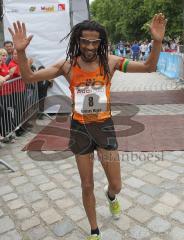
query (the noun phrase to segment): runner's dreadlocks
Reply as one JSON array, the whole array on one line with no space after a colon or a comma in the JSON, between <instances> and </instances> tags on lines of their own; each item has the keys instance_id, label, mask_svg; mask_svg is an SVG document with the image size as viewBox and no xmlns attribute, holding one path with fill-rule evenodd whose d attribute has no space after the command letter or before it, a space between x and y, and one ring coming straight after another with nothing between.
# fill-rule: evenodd
<instances>
[{"instance_id":1,"label":"runner's dreadlocks","mask_svg":"<svg viewBox=\"0 0 184 240\"><path fill-rule=\"evenodd\" d=\"M75 25L67 36L60 41L66 40L70 35L70 38L66 53L67 54L66 59L66 61L69 60L72 67L74 65L76 61L76 57L80 56L81 55L79 42L80 38L82 35L82 31L86 30L99 32L101 41L100 40L100 45L97 53L99 57L100 65L101 69L103 69L103 73L104 77L107 76L109 77L110 72L109 68L108 59L108 41L107 34L104 27L102 26L98 23L94 21L90 20L86 20L82 22Z\"/></svg>"}]
</instances>

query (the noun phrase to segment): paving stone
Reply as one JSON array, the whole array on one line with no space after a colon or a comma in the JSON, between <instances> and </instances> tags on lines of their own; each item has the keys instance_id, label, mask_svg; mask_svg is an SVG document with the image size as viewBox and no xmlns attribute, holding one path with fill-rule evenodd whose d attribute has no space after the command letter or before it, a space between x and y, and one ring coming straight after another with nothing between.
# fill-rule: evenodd
<instances>
[{"instance_id":1,"label":"paving stone","mask_svg":"<svg viewBox=\"0 0 184 240\"><path fill-rule=\"evenodd\" d=\"M22 167L24 170L32 169L36 167L36 165L32 163L27 163L29 164L23 164Z\"/></svg>"},{"instance_id":2,"label":"paving stone","mask_svg":"<svg viewBox=\"0 0 184 240\"><path fill-rule=\"evenodd\" d=\"M173 208L161 203L159 203L155 205L152 209L152 210L161 215L166 215L170 214L173 210Z\"/></svg>"},{"instance_id":3,"label":"paving stone","mask_svg":"<svg viewBox=\"0 0 184 240\"><path fill-rule=\"evenodd\" d=\"M69 181L65 181L60 184L66 189L69 189L76 186L77 184L74 182L70 180Z\"/></svg>"},{"instance_id":4,"label":"paving stone","mask_svg":"<svg viewBox=\"0 0 184 240\"><path fill-rule=\"evenodd\" d=\"M14 193L9 193L11 194L3 195L2 197L5 202L16 199L17 197L18 199L18 195Z\"/></svg>"},{"instance_id":5,"label":"paving stone","mask_svg":"<svg viewBox=\"0 0 184 240\"><path fill-rule=\"evenodd\" d=\"M184 183L184 177L179 180L181 181L179 182Z\"/></svg>"},{"instance_id":6,"label":"paving stone","mask_svg":"<svg viewBox=\"0 0 184 240\"><path fill-rule=\"evenodd\" d=\"M57 213L55 209L51 208L48 208L50 209L44 211L40 213L40 216L43 220L44 221L49 225L54 223L62 219L62 217Z\"/></svg>"},{"instance_id":7,"label":"paving stone","mask_svg":"<svg viewBox=\"0 0 184 240\"><path fill-rule=\"evenodd\" d=\"M118 228L123 231L127 231L130 227L131 223L131 219L127 216L123 214L122 215L120 219L113 222L114 225Z\"/></svg>"},{"instance_id":8,"label":"paving stone","mask_svg":"<svg viewBox=\"0 0 184 240\"><path fill-rule=\"evenodd\" d=\"M39 169L30 169L32 170L27 170L26 173L28 176L35 176L43 174L41 173L43 172Z\"/></svg>"},{"instance_id":9,"label":"paving stone","mask_svg":"<svg viewBox=\"0 0 184 240\"><path fill-rule=\"evenodd\" d=\"M75 202L69 198L63 198L65 199L58 200L55 202L58 207L59 208L64 210L75 205Z\"/></svg>"},{"instance_id":10,"label":"paving stone","mask_svg":"<svg viewBox=\"0 0 184 240\"><path fill-rule=\"evenodd\" d=\"M46 165L44 165L43 164L42 169L46 170L54 168L53 167L53 165L49 163L50 164L46 163Z\"/></svg>"},{"instance_id":11,"label":"paving stone","mask_svg":"<svg viewBox=\"0 0 184 240\"><path fill-rule=\"evenodd\" d=\"M172 171L165 169L161 171L157 174L160 176L167 179L171 180L175 180L179 175L176 173Z\"/></svg>"},{"instance_id":12,"label":"paving stone","mask_svg":"<svg viewBox=\"0 0 184 240\"><path fill-rule=\"evenodd\" d=\"M41 199L43 198L43 195L39 194L41 193L37 191L33 191L31 192L30 192L25 195L24 194L24 198L27 203L31 203Z\"/></svg>"},{"instance_id":13,"label":"paving stone","mask_svg":"<svg viewBox=\"0 0 184 240\"><path fill-rule=\"evenodd\" d=\"M51 182L43 184L42 184L38 187L43 191L50 190L57 187L57 185L55 183Z\"/></svg>"},{"instance_id":14,"label":"paving stone","mask_svg":"<svg viewBox=\"0 0 184 240\"><path fill-rule=\"evenodd\" d=\"M171 166L173 164L170 162L165 160L163 161L158 161L156 164L159 166L166 168Z\"/></svg>"},{"instance_id":15,"label":"paving stone","mask_svg":"<svg viewBox=\"0 0 184 240\"><path fill-rule=\"evenodd\" d=\"M49 236L43 239L44 240L57 240L57 239Z\"/></svg>"},{"instance_id":16,"label":"paving stone","mask_svg":"<svg viewBox=\"0 0 184 240\"><path fill-rule=\"evenodd\" d=\"M63 220L63 221L56 224L52 227L52 229L54 233L57 237L62 237L69 233L73 231L75 227L73 223L67 219L65 220Z\"/></svg>"},{"instance_id":17,"label":"paving stone","mask_svg":"<svg viewBox=\"0 0 184 240\"><path fill-rule=\"evenodd\" d=\"M122 189L122 194L124 195L125 194L132 198L136 198L140 193L134 190L129 189L131 188L126 188L126 187Z\"/></svg>"},{"instance_id":18,"label":"paving stone","mask_svg":"<svg viewBox=\"0 0 184 240\"><path fill-rule=\"evenodd\" d=\"M12 181L10 181L14 186L18 186L27 182L28 182L28 179L24 176L19 176L21 177L17 177L10 180Z\"/></svg>"},{"instance_id":19,"label":"paving stone","mask_svg":"<svg viewBox=\"0 0 184 240\"><path fill-rule=\"evenodd\" d=\"M0 208L0 217L4 215L4 213Z\"/></svg>"},{"instance_id":20,"label":"paving stone","mask_svg":"<svg viewBox=\"0 0 184 240\"><path fill-rule=\"evenodd\" d=\"M33 215L32 214L28 208L25 208L21 209L15 212L15 215L17 219L24 219L29 218Z\"/></svg>"},{"instance_id":21,"label":"paving stone","mask_svg":"<svg viewBox=\"0 0 184 240\"><path fill-rule=\"evenodd\" d=\"M123 198L119 196L118 195L118 199L121 205L121 207L123 211L126 210L132 206L132 202L131 202L124 197L125 198Z\"/></svg>"},{"instance_id":22,"label":"paving stone","mask_svg":"<svg viewBox=\"0 0 184 240\"><path fill-rule=\"evenodd\" d=\"M72 233L68 234L62 238L64 238L64 240L81 240L85 239L85 236L81 234L81 233L77 231L73 231Z\"/></svg>"},{"instance_id":23,"label":"paving stone","mask_svg":"<svg viewBox=\"0 0 184 240\"><path fill-rule=\"evenodd\" d=\"M42 237L46 237L47 233L47 231L44 227L40 226L36 227L35 227L31 229L27 232L27 234L30 239L31 240L39 240L44 238Z\"/></svg>"},{"instance_id":24,"label":"paving stone","mask_svg":"<svg viewBox=\"0 0 184 240\"><path fill-rule=\"evenodd\" d=\"M82 192L81 187L77 186L77 187L72 188L69 190L68 191L77 199L81 199L82 195Z\"/></svg>"},{"instance_id":25,"label":"paving stone","mask_svg":"<svg viewBox=\"0 0 184 240\"><path fill-rule=\"evenodd\" d=\"M139 188L143 186L144 184L145 186L145 182L143 182L143 181L139 179L134 177L131 177L127 179L123 182L126 184L134 188Z\"/></svg>"},{"instance_id":26,"label":"paving stone","mask_svg":"<svg viewBox=\"0 0 184 240\"><path fill-rule=\"evenodd\" d=\"M22 240L22 238L19 233L15 230L7 232L6 233L0 236L0 240Z\"/></svg>"},{"instance_id":27,"label":"paving stone","mask_svg":"<svg viewBox=\"0 0 184 240\"><path fill-rule=\"evenodd\" d=\"M13 191L13 190L9 185L5 185L7 186L0 187L0 196L2 196L9 193Z\"/></svg>"},{"instance_id":28,"label":"paving stone","mask_svg":"<svg viewBox=\"0 0 184 240\"><path fill-rule=\"evenodd\" d=\"M61 170L65 170L71 168L73 168L73 165L69 164L63 164L59 166L60 171Z\"/></svg>"},{"instance_id":29,"label":"paving stone","mask_svg":"<svg viewBox=\"0 0 184 240\"><path fill-rule=\"evenodd\" d=\"M150 184L146 184L146 185L139 189L144 193L150 195L152 197L157 197L163 190L158 187L155 186Z\"/></svg>"},{"instance_id":30,"label":"paving stone","mask_svg":"<svg viewBox=\"0 0 184 240\"><path fill-rule=\"evenodd\" d=\"M175 172L181 174L179 173L184 173L184 167L178 166L171 166L170 170L174 171Z\"/></svg>"},{"instance_id":31,"label":"paving stone","mask_svg":"<svg viewBox=\"0 0 184 240\"><path fill-rule=\"evenodd\" d=\"M151 197L145 194L140 196L139 196L136 201L140 204L144 206L144 205L148 205L154 202L154 199Z\"/></svg>"},{"instance_id":32,"label":"paving stone","mask_svg":"<svg viewBox=\"0 0 184 240\"><path fill-rule=\"evenodd\" d=\"M149 240L164 240L158 237L154 237Z\"/></svg>"},{"instance_id":33,"label":"paving stone","mask_svg":"<svg viewBox=\"0 0 184 240\"><path fill-rule=\"evenodd\" d=\"M177 164L179 164L183 165L183 158L175 160L176 165Z\"/></svg>"},{"instance_id":34,"label":"paving stone","mask_svg":"<svg viewBox=\"0 0 184 240\"><path fill-rule=\"evenodd\" d=\"M53 190L52 190L48 192L47 193L48 197L53 200L56 200L62 198L66 196L65 192L64 192L58 188Z\"/></svg>"},{"instance_id":35,"label":"paving stone","mask_svg":"<svg viewBox=\"0 0 184 240\"><path fill-rule=\"evenodd\" d=\"M32 208L37 212L40 212L46 209L48 209L49 205L47 201L46 200L43 200L39 201L35 203L32 204Z\"/></svg>"},{"instance_id":36,"label":"paving stone","mask_svg":"<svg viewBox=\"0 0 184 240\"><path fill-rule=\"evenodd\" d=\"M49 182L49 179L44 175L40 175L32 177L31 176L31 181L36 185L38 185Z\"/></svg>"},{"instance_id":37,"label":"paving stone","mask_svg":"<svg viewBox=\"0 0 184 240\"><path fill-rule=\"evenodd\" d=\"M20 186L17 186L16 189L19 194L26 194L30 192L31 192L36 189L35 185L34 185L31 183L27 183Z\"/></svg>"},{"instance_id":38,"label":"paving stone","mask_svg":"<svg viewBox=\"0 0 184 240\"><path fill-rule=\"evenodd\" d=\"M144 163L143 169L144 169L150 172L157 172L161 170L163 168L159 167L153 163L146 163L145 165Z\"/></svg>"},{"instance_id":39,"label":"paving stone","mask_svg":"<svg viewBox=\"0 0 184 240\"><path fill-rule=\"evenodd\" d=\"M142 223L144 223L149 220L152 216L151 212L148 211L144 209L139 207L136 207L131 209L126 213L130 216L138 221Z\"/></svg>"},{"instance_id":40,"label":"paving stone","mask_svg":"<svg viewBox=\"0 0 184 240\"><path fill-rule=\"evenodd\" d=\"M184 211L184 202L182 202L178 207L179 209Z\"/></svg>"},{"instance_id":41,"label":"paving stone","mask_svg":"<svg viewBox=\"0 0 184 240\"><path fill-rule=\"evenodd\" d=\"M0 234L4 233L11 230L15 228L15 225L11 218L9 216L5 216L1 218L0 219Z\"/></svg>"},{"instance_id":42,"label":"paving stone","mask_svg":"<svg viewBox=\"0 0 184 240\"><path fill-rule=\"evenodd\" d=\"M150 233L148 229L145 228L138 225L133 226L135 227L131 227L130 232L130 234L131 238L136 239L146 239L150 237Z\"/></svg>"},{"instance_id":43,"label":"paving stone","mask_svg":"<svg viewBox=\"0 0 184 240\"><path fill-rule=\"evenodd\" d=\"M181 184L178 184L178 182L173 180L172 181L166 180L166 181L160 184L160 188L164 190L164 191L167 190L173 191L174 190L181 189Z\"/></svg>"},{"instance_id":44,"label":"paving stone","mask_svg":"<svg viewBox=\"0 0 184 240\"><path fill-rule=\"evenodd\" d=\"M181 200L175 195L171 193L167 192L166 192L159 198L159 202L160 201L168 205L173 207L177 205Z\"/></svg>"},{"instance_id":45,"label":"paving stone","mask_svg":"<svg viewBox=\"0 0 184 240\"><path fill-rule=\"evenodd\" d=\"M60 184L61 182L62 184L62 182L67 180L65 176L63 176L60 172L59 174L55 174L51 177L53 178Z\"/></svg>"},{"instance_id":46,"label":"paving stone","mask_svg":"<svg viewBox=\"0 0 184 240\"><path fill-rule=\"evenodd\" d=\"M103 217L107 219L108 218L111 216L109 210L107 206L98 206L96 209L97 213L101 215Z\"/></svg>"},{"instance_id":47,"label":"paving stone","mask_svg":"<svg viewBox=\"0 0 184 240\"><path fill-rule=\"evenodd\" d=\"M10 202L7 203L7 206L12 210L20 208L24 206L26 204L22 201L24 200L19 199L15 199L17 200L14 200Z\"/></svg>"},{"instance_id":48,"label":"paving stone","mask_svg":"<svg viewBox=\"0 0 184 240\"><path fill-rule=\"evenodd\" d=\"M73 221L77 221L80 220L86 216L85 212L80 207L76 206L72 208L71 208L66 211L67 216L71 218Z\"/></svg>"},{"instance_id":49,"label":"paving stone","mask_svg":"<svg viewBox=\"0 0 184 240\"><path fill-rule=\"evenodd\" d=\"M30 218L23 221L21 225L21 229L24 231L25 231L34 227L38 226L40 223L40 219L38 217L34 216Z\"/></svg>"},{"instance_id":50,"label":"paving stone","mask_svg":"<svg viewBox=\"0 0 184 240\"><path fill-rule=\"evenodd\" d=\"M143 179L144 180L149 183L157 185L161 185L159 184L164 181L164 179L155 175L151 174L144 176Z\"/></svg>"},{"instance_id":51,"label":"paving stone","mask_svg":"<svg viewBox=\"0 0 184 240\"><path fill-rule=\"evenodd\" d=\"M120 233L119 233L113 229L110 228L102 232L102 240L122 240L122 237Z\"/></svg>"},{"instance_id":52,"label":"paving stone","mask_svg":"<svg viewBox=\"0 0 184 240\"><path fill-rule=\"evenodd\" d=\"M76 174L72 176L72 180L74 180L76 182L80 183L81 182L79 174Z\"/></svg>"},{"instance_id":53,"label":"paving stone","mask_svg":"<svg viewBox=\"0 0 184 240\"><path fill-rule=\"evenodd\" d=\"M171 215L170 214L171 218L181 223L182 224L184 224L184 212L180 211L174 211Z\"/></svg>"},{"instance_id":54,"label":"paving stone","mask_svg":"<svg viewBox=\"0 0 184 240\"><path fill-rule=\"evenodd\" d=\"M57 169L49 169L44 171L46 172L46 173L50 175L57 173L59 173L59 170Z\"/></svg>"},{"instance_id":55,"label":"paving stone","mask_svg":"<svg viewBox=\"0 0 184 240\"><path fill-rule=\"evenodd\" d=\"M133 170L132 175L133 175L139 178L140 176L140 178L150 173L146 171L141 169L138 169L134 171Z\"/></svg>"},{"instance_id":56,"label":"paving stone","mask_svg":"<svg viewBox=\"0 0 184 240\"><path fill-rule=\"evenodd\" d=\"M183 229L179 227L174 227L171 231L169 235L170 239L168 240L183 240L184 238L184 229Z\"/></svg>"},{"instance_id":57,"label":"paving stone","mask_svg":"<svg viewBox=\"0 0 184 240\"><path fill-rule=\"evenodd\" d=\"M163 233L169 230L171 226L171 224L167 221L159 217L156 217L150 221L147 226L148 226L148 228L154 232L159 233Z\"/></svg>"}]
</instances>

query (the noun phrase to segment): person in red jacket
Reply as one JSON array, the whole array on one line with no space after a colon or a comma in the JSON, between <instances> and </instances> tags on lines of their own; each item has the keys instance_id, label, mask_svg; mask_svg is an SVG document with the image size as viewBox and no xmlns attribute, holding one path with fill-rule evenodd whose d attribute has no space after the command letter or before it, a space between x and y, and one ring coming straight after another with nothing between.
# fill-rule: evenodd
<instances>
[{"instance_id":1,"label":"person in red jacket","mask_svg":"<svg viewBox=\"0 0 184 240\"><path fill-rule=\"evenodd\" d=\"M13 128L12 122L12 113L9 109L13 109L12 94L12 84L10 83L5 83L6 81L10 79L13 73L14 69L9 70L8 66L5 64L7 56L7 52L5 49L1 48L0 51L0 110L1 108L0 115L0 135L4 137L9 133L11 132Z\"/></svg>"}]
</instances>

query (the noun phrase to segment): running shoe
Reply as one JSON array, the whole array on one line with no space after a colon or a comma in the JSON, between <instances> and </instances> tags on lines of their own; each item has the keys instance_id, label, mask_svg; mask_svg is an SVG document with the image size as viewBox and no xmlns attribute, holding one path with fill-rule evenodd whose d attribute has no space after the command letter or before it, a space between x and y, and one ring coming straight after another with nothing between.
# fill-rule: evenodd
<instances>
[{"instance_id":1,"label":"running shoe","mask_svg":"<svg viewBox=\"0 0 184 240\"><path fill-rule=\"evenodd\" d=\"M109 199L108 194L108 185L104 187L104 189L105 195L109 203L109 209L113 218L113 219L118 220L120 217L122 212L120 204L116 196L115 195L115 199L112 201Z\"/></svg>"},{"instance_id":2,"label":"running shoe","mask_svg":"<svg viewBox=\"0 0 184 240\"><path fill-rule=\"evenodd\" d=\"M100 233L100 235L94 234L90 236L86 239L89 240L102 240L101 235Z\"/></svg>"}]
</instances>

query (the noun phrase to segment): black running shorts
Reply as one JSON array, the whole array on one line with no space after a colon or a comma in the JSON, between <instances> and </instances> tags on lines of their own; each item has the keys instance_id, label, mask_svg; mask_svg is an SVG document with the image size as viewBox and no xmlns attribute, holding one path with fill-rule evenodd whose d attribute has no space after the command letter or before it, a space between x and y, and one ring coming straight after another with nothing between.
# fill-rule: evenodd
<instances>
[{"instance_id":1,"label":"black running shorts","mask_svg":"<svg viewBox=\"0 0 184 240\"><path fill-rule=\"evenodd\" d=\"M116 150L118 147L118 143L117 143L115 131L113 122L111 118L107 119L102 122L95 122L83 124L73 119L71 121L70 136L69 147L72 152L76 155L77 154L83 154L92 153L95 149L100 148L108 150Z\"/></svg>"}]
</instances>

